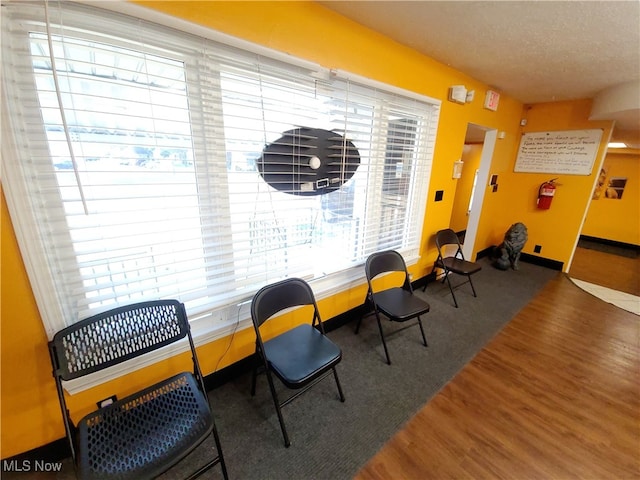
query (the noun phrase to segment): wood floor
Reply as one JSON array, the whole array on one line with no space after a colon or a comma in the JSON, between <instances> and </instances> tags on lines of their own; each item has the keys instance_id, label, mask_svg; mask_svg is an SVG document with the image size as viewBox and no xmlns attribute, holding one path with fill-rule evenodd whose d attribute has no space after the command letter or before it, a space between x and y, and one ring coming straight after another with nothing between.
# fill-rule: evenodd
<instances>
[{"instance_id":1,"label":"wood floor","mask_svg":"<svg viewBox=\"0 0 640 480\"><path fill-rule=\"evenodd\" d=\"M609 254L595 250L582 248L577 248L569 272L571 277L580 280L638 296L640 296L640 258L631 258Z\"/></svg>"},{"instance_id":2,"label":"wood floor","mask_svg":"<svg viewBox=\"0 0 640 480\"><path fill-rule=\"evenodd\" d=\"M640 479L640 317L604 302L579 289L565 274L559 274L447 385L356 475L355 480L424 479Z\"/></svg>"}]
</instances>

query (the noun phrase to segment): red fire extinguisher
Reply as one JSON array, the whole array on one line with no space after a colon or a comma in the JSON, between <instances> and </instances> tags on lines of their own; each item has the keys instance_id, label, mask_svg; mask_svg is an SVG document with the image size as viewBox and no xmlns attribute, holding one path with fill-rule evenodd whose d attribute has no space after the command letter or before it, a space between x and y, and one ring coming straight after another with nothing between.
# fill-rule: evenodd
<instances>
[{"instance_id":1,"label":"red fire extinguisher","mask_svg":"<svg viewBox=\"0 0 640 480\"><path fill-rule=\"evenodd\" d=\"M553 198L555 194L556 186L554 182L558 179L555 178L540 185L538 194L537 203L537 207L544 210L549 209L551 205Z\"/></svg>"}]
</instances>

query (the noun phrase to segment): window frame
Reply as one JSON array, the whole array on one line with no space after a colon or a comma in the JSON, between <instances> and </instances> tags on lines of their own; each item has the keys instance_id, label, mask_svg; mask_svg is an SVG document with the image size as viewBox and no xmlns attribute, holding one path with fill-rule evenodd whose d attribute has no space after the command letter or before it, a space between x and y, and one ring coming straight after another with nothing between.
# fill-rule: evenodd
<instances>
[{"instance_id":1,"label":"window frame","mask_svg":"<svg viewBox=\"0 0 640 480\"><path fill-rule=\"evenodd\" d=\"M135 5L115 3L104 7L111 10L155 23L191 33L276 60L315 71L321 77L338 79L414 99L431 107L430 158L428 162L432 162L436 131L439 117L440 101L412 92L346 72L327 69L315 64L299 59L171 17L151 11ZM45 258L46 246L42 244L36 224L29 218L21 218L18 212L24 209L31 209L31 199L21 182L4 182L3 187L25 264L38 306L46 327L48 318L65 318L69 314L63 311L54 291L49 287L56 282L50 268L41 268L47 264ZM250 298L240 300L208 313L190 318L196 344L201 345L229 335L238 329L251 328L249 310ZM361 284L366 280L360 264L315 280L312 283L318 299L329 297ZM124 364L91 377L69 384L69 390L78 391L114 378L133 368L138 369L185 350L184 347L177 346L169 350L152 355L133 365ZM17 156L11 154L18 149L13 140L13 122L8 110L21 107L14 105L2 108L3 136L2 150L3 164L8 161L17 161ZM426 193L422 205L411 205L418 212L406 217L423 219L427 202ZM419 246L403 253L409 266L419 258ZM47 330L49 337L63 326L48 325ZM3 82L3 98L8 98ZM422 224L418 228L418 240L421 236ZM30 59L25 58L24 63L29 65ZM2 178L8 178L3 172ZM428 193L428 185L424 189Z\"/></svg>"}]
</instances>

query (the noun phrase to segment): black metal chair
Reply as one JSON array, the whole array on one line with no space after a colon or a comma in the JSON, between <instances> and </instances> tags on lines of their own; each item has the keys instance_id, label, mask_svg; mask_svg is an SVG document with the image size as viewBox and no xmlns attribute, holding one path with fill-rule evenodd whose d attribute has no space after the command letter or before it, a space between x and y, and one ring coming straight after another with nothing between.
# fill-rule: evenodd
<instances>
[{"instance_id":1,"label":"black metal chair","mask_svg":"<svg viewBox=\"0 0 640 480\"><path fill-rule=\"evenodd\" d=\"M332 372L338 389L340 400L345 401L336 368L342 357L341 349L326 336L313 293L309 285L303 279L291 278L264 287L257 292L252 300L251 313L256 335L256 355L264 367L286 446L290 447L290 442L281 411L282 408ZM313 319L311 324L301 324L264 342L259 328L269 320L284 317L276 315L286 309L301 306L311 306L313 310ZM298 391L281 402L277 395L271 372L275 373L285 386ZM251 395L255 395L258 366L257 362L253 371Z\"/></svg>"},{"instance_id":2,"label":"black metal chair","mask_svg":"<svg viewBox=\"0 0 640 480\"><path fill-rule=\"evenodd\" d=\"M58 332L49 343L49 350L67 437L78 476L82 479L127 479L138 480L156 477L175 465L209 437L213 438L216 449L207 463L198 468L189 478L194 478L215 465L220 464L224 478L228 478L220 442L208 400L184 305L176 300L161 300L139 303L117 308L80 321ZM64 382L99 371L184 339L187 337L192 356L193 372L179 373L124 398L98 402L98 409L87 415L74 424L65 399Z\"/></svg>"},{"instance_id":3,"label":"black metal chair","mask_svg":"<svg viewBox=\"0 0 640 480\"><path fill-rule=\"evenodd\" d=\"M437 232L435 240L438 252L438 256L432 270L432 274L438 268L444 270L443 276L444 276L443 282L446 280L453 298L455 307L458 308L458 304L454 293L454 289L468 282L470 284L474 297L478 297L472 282L471 276L481 270L481 266L477 263L465 260L462 250L458 235L451 229L444 229ZM451 273L467 277L467 280L453 287L449 277Z\"/></svg>"},{"instance_id":4,"label":"black metal chair","mask_svg":"<svg viewBox=\"0 0 640 480\"><path fill-rule=\"evenodd\" d=\"M409 320L416 319L421 332L424 346L428 346L420 316L430 311L430 305L414 294L404 259L398 252L391 250L374 253L369 256L365 265L365 271L368 283L367 299L372 303L388 365L391 363L380 318L380 313L384 314L389 320L397 322L405 322ZM374 279L380 275L399 271L403 276L403 285L382 289L374 287ZM357 334L361 325L362 317L358 321L355 332Z\"/></svg>"}]
</instances>

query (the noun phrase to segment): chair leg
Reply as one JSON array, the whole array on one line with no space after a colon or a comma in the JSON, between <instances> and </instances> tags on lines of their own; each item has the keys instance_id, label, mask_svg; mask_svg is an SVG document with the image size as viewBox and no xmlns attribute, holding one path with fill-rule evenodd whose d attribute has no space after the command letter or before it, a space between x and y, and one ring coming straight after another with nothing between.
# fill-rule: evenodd
<instances>
[{"instance_id":1,"label":"chair leg","mask_svg":"<svg viewBox=\"0 0 640 480\"><path fill-rule=\"evenodd\" d=\"M474 297L477 297L475 289L471 279L471 275L468 276L469 282L470 283L473 293Z\"/></svg>"},{"instance_id":2,"label":"chair leg","mask_svg":"<svg viewBox=\"0 0 640 480\"><path fill-rule=\"evenodd\" d=\"M454 291L450 282L449 277L449 271L445 270L445 278L449 287L451 293L453 298L455 307L458 308L457 300L456 300L455 296Z\"/></svg>"},{"instance_id":3,"label":"chair leg","mask_svg":"<svg viewBox=\"0 0 640 480\"><path fill-rule=\"evenodd\" d=\"M391 365L391 363L387 347L384 336L383 330L381 324L380 318L378 313L376 309L376 317L379 331L384 349L387 361L387 364Z\"/></svg>"},{"instance_id":4,"label":"chair leg","mask_svg":"<svg viewBox=\"0 0 640 480\"><path fill-rule=\"evenodd\" d=\"M418 316L417 319L418 324L422 335L423 341L423 343L425 347L428 346L424 331L420 316Z\"/></svg>"},{"instance_id":5,"label":"chair leg","mask_svg":"<svg viewBox=\"0 0 640 480\"><path fill-rule=\"evenodd\" d=\"M202 466L197 470L191 473L185 480L193 480L199 477L211 468L218 464L220 464L224 480L228 480L228 473L226 468L226 464L223 456L222 449L216 426L214 421L212 436L216 445L217 455L215 458L208 463Z\"/></svg>"},{"instance_id":6,"label":"chair leg","mask_svg":"<svg viewBox=\"0 0 640 480\"><path fill-rule=\"evenodd\" d=\"M218 456L218 463L220 463L221 468L224 480L228 480L228 475L225 461L223 456L221 444L217 430L217 428L214 423L213 430L213 435L217 450Z\"/></svg>"},{"instance_id":7,"label":"chair leg","mask_svg":"<svg viewBox=\"0 0 640 480\"><path fill-rule=\"evenodd\" d=\"M338 376L337 371L335 367L332 368L338 390L341 402L345 402L345 398L342 389Z\"/></svg>"},{"instance_id":8,"label":"chair leg","mask_svg":"<svg viewBox=\"0 0 640 480\"><path fill-rule=\"evenodd\" d=\"M216 426L214 424L213 430L213 434L215 442L218 452L219 462L221 467L224 480L228 480L228 475L225 461L223 455L221 445Z\"/></svg>"},{"instance_id":9,"label":"chair leg","mask_svg":"<svg viewBox=\"0 0 640 480\"><path fill-rule=\"evenodd\" d=\"M435 263L428 277L431 277L436 270L436 268ZM429 281L426 281L424 287L423 285L422 291L425 292L428 285ZM437 279L437 274L436 277L433 277Z\"/></svg>"},{"instance_id":10,"label":"chair leg","mask_svg":"<svg viewBox=\"0 0 640 480\"><path fill-rule=\"evenodd\" d=\"M290 442L282 414L280 404L275 388L270 371L267 367L266 373L273 400L276 410L280 425L284 440L285 447L290 447Z\"/></svg>"}]
</instances>

